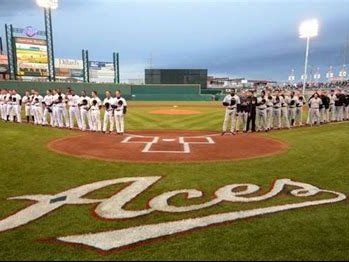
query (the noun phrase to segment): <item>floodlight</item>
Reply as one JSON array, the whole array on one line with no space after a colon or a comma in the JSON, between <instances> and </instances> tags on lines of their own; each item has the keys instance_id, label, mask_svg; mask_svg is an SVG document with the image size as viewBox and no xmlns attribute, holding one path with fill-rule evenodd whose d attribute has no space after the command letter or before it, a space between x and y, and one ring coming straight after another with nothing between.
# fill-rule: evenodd
<instances>
[{"instance_id":1,"label":"floodlight","mask_svg":"<svg viewBox=\"0 0 349 262\"><path fill-rule=\"evenodd\" d=\"M302 22L299 28L299 37L302 38L307 38L316 37L318 34L319 28L319 24L317 20L316 19L312 19L310 20L309 20Z\"/></svg>"},{"instance_id":2,"label":"floodlight","mask_svg":"<svg viewBox=\"0 0 349 262\"><path fill-rule=\"evenodd\" d=\"M36 0L37 5L43 8L48 8L53 10L58 8L58 0Z\"/></svg>"}]
</instances>

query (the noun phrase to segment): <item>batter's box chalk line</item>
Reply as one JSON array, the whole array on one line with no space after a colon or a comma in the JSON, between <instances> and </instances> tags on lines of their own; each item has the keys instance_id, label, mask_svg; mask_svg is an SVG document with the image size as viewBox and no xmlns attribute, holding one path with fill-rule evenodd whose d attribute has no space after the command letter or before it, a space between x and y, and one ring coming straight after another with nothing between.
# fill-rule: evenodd
<instances>
[{"instance_id":1,"label":"batter's box chalk line","mask_svg":"<svg viewBox=\"0 0 349 262\"><path fill-rule=\"evenodd\" d=\"M216 144L212 137L219 135L217 134L210 135L192 136L184 137L186 136L180 136L177 138L162 138L159 136L150 136L134 135L130 134L120 143L127 144L143 144L145 145L141 153L158 153L181 154L187 154L191 153L191 145L199 144L204 145L209 145ZM178 144L182 146L182 150L179 151L175 150L157 150L151 149L156 145L162 142L168 143L169 146L173 141L174 143L178 140ZM136 138L138 139L141 138L148 138L153 139L150 141L138 141L140 140L132 141ZM192 139L202 139L206 141L185 141Z\"/></svg>"}]
</instances>

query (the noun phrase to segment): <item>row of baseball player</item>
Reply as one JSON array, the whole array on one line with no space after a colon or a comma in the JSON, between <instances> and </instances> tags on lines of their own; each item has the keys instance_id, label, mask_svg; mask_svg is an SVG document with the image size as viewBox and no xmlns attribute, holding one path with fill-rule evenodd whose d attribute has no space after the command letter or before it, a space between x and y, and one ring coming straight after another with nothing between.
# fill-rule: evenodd
<instances>
[{"instance_id":1,"label":"row of baseball player","mask_svg":"<svg viewBox=\"0 0 349 262\"><path fill-rule=\"evenodd\" d=\"M93 91L90 98L83 90L80 96L75 94L74 90L69 89L65 94L58 90L47 90L44 97L39 94L36 90L27 91L23 97L18 94L16 90L1 90L0 97L0 104L1 118L6 121L21 122L21 117L22 105L24 109L27 122L33 121L35 125L51 125L52 127L67 128L74 129L76 124L81 131L114 132L114 123L117 134L123 134L125 131L124 119L127 111L127 102L122 96L120 91L116 91L114 98L111 92L107 91L103 101L99 98L97 92ZM105 112L102 126L101 115L101 109L104 108Z\"/></svg>"},{"instance_id":2,"label":"row of baseball player","mask_svg":"<svg viewBox=\"0 0 349 262\"><path fill-rule=\"evenodd\" d=\"M336 90L316 92L307 100L299 93L294 92L288 93L280 91L274 91L270 92L262 91L260 96L257 96L255 92L243 92L238 96L233 88L228 95L226 95L223 101L223 105L226 109L223 126L222 136L228 131L235 135L242 128L244 132L266 131L267 132L273 129L289 128L303 125L303 112L304 108L308 103L308 116L306 124L311 125L318 124L322 124L335 121L349 120L349 93L344 94L341 90ZM227 129L230 124L230 130Z\"/></svg>"}]
</instances>

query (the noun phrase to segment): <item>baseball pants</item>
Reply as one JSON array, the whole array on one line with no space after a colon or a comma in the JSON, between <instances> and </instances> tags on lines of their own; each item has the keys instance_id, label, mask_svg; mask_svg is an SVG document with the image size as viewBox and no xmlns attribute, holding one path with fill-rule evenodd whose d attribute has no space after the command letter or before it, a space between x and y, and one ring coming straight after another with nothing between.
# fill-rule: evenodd
<instances>
[{"instance_id":1,"label":"baseball pants","mask_svg":"<svg viewBox=\"0 0 349 262\"><path fill-rule=\"evenodd\" d=\"M26 117L30 117L31 115L31 105L25 105L25 115Z\"/></svg>"},{"instance_id":2,"label":"baseball pants","mask_svg":"<svg viewBox=\"0 0 349 262\"><path fill-rule=\"evenodd\" d=\"M235 132L236 131L237 121L237 112L236 108L234 109L227 109L226 111L224 120L223 125L223 132L226 132L228 128L229 122L231 122L231 126L230 130L231 132Z\"/></svg>"},{"instance_id":3,"label":"baseball pants","mask_svg":"<svg viewBox=\"0 0 349 262\"><path fill-rule=\"evenodd\" d=\"M0 107L0 111L2 120L6 120L7 116L7 105L5 104L1 104Z\"/></svg>"},{"instance_id":4,"label":"baseball pants","mask_svg":"<svg viewBox=\"0 0 349 262\"><path fill-rule=\"evenodd\" d=\"M266 111L267 125L267 129L269 130L273 128L273 107L267 107Z\"/></svg>"},{"instance_id":5,"label":"baseball pants","mask_svg":"<svg viewBox=\"0 0 349 262\"><path fill-rule=\"evenodd\" d=\"M343 106L336 106L335 109L335 120L339 122L343 121Z\"/></svg>"},{"instance_id":6,"label":"baseball pants","mask_svg":"<svg viewBox=\"0 0 349 262\"><path fill-rule=\"evenodd\" d=\"M264 132L267 128L267 116L266 109L262 110L258 110L257 112L257 116L258 130L260 131L264 130Z\"/></svg>"},{"instance_id":7,"label":"baseball pants","mask_svg":"<svg viewBox=\"0 0 349 262\"><path fill-rule=\"evenodd\" d=\"M82 109L80 110L81 114L81 127L82 131L86 131L87 127L88 124L89 130L92 130L91 120L91 116L89 111L85 109ZM87 121L87 125L86 123Z\"/></svg>"},{"instance_id":8,"label":"baseball pants","mask_svg":"<svg viewBox=\"0 0 349 262\"><path fill-rule=\"evenodd\" d=\"M320 110L318 109L311 108L309 109L310 111L310 117L309 121L311 125L314 125L316 122L319 126L320 122Z\"/></svg>"},{"instance_id":9,"label":"baseball pants","mask_svg":"<svg viewBox=\"0 0 349 262\"><path fill-rule=\"evenodd\" d=\"M63 125L65 124L65 125L68 129L70 126L69 120L69 116L68 111L65 105L63 105L62 110L62 115L64 120Z\"/></svg>"},{"instance_id":10,"label":"baseball pants","mask_svg":"<svg viewBox=\"0 0 349 262\"><path fill-rule=\"evenodd\" d=\"M302 119L303 117L303 108L301 107L297 107L296 110L295 125L302 126L303 124L302 125L303 119Z\"/></svg>"},{"instance_id":11,"label":"baseball pants","mask_svg":"<svg viewBox=\"0 0 349 262\"><path fill-rule=\"evenodd\" d=\"M38 105L40 106L35 106L33 107L34 115L34 124L39 125L43 124L42 123L43 117L43 111L42 106Z\"/></svg>"},{"instance_id":12,"label":"baseball pants","mask_svg":"<svg viewBox=\"0 0 349 262\"><path fill-rule=\"evenodd\" d=\"M17 105L7 105L7 117L8 117L10 121L15 121L15 117L16 118L16 122L21 123L21 106Z\"/></svg>"},{"instance_id":13,"label":"baseball pants","mask_svg":"<svg viewBox=\"0 0 349 262\"><path fill-rule=\"evenodd\" d=\"M344 109L345 114L344 115L345 120L349 120L349 106L346 106Z\"/></svg>"},{"instance_id":14,"label":"baseball pants","mask_svg":"<svg viewBox=\"0 0 349 262\"><path fill-rule=\"evenodd\" d=\"M285 128L290 128L290 124L288 116L288 108L286 107L282 107L281 110L281 117L282 127Z\"/></svg>"},{"instance_id":15,"label":"baseball pants","mask_svg":"<svg viewBox=\"0 0 349 262\"><path fill-rule=\"evenodd\" d=\"M92 131L96 131L100 132L102 129L101 121L101 117L100 110L94 109L92 109L91 112Z\"/></svg>"},{"instance_id":16,"label":"baseball pants","mask_svg":"<svg viewBox=\"0 0 349 262\"><path fill-rule=\"evenodd\" d=\"M290 108L289 109L289 119L291 126L295 126L296 114L296 107L292 107Z\"/></svg>"},{"instance_id":17,"label":"baseball pants","mask_svg":"<svg viewBox=\"0 0 349 262\"><path fill-rule=\"evenodd\" d=\"M336 113L335 115L336 111L336 108L334 104L332 105L330 105L329 112L329 117L331 122L332 120L332 122L336 120Z\"/></svg>"},{"instance_id":18,"label":"baseball pants","mask_svg":"<svg viewBox=\"0 0 349 262\"><path fill-rule=\"evenodd\" d=\"M241 126L243 127L243 130L245 133L247 125L248 113L246 112L239 112L238 115L238 120L236 128L236 129L238 132Z\"/></svg>"},{"instance_id":19,"label":"baseball pants","mask_svg":"<svg viewBox=\"0 0 349 262\"><path fill-rule=\"evenodd\" d=\"M281 108L274 108L273 111L273 124L274 128L276 128L280 129L281 127Z\"/></svg>"},{"instance_id":20,"label":"baseball pants","mask_svg":"<svg viewBox=\"0 0 349 262\"><path fill-rule=\"evenodd\" d=\"M57 105L54 108L53 114L54 122L54 126L57 126L57 124L59 128L63 128L64 127L63 118L63 106Z\"/></svg>"},{"instance_id":21,"label":"baseball pants","mask_svg":"<svg viewBox=\"0 0 349 262\"><path fill-rule=\"evenodd\" d=\"M45 107L45 108L43 112L43 118L42 123L43 125L47 125L48 123L47 119L49 115L50 119L50 124L51 126L55 125L53 123L53 114L49 112L49 109Z\"/></svg>"},{"instance_id":22,"label":"baseball pants","mask_svg":"<svg viewBox=\"0 0 349 262\"><path fill-rule=\"evenodd\" d=\"M112 132L114 128L114 121L113 112L111 109L110 111L106 111L104 116L103 127L103 132L106 132L108 127L108 123L109 125L109 131Z\"/></svg>"},{"instance_id":23,"label":"baseball pants","mask_svg":"<svg viewBox=\"0 0 349 262\"><path fill-rule=\"evenodd\" d=\"M118 134L123 133L124 133L124 115L122 114L117 114L116 112L115 117L115 121L116 131Z\"/></svg>"},{"instance_id":24,"label":"baseball pants","mask_svg":"<svg viewBox=\"0 0 349 262\"><path fill-rule=\"evenodd\" d=\"M72 130L74 127L74 122L75 120L78 126L80 130L81 128L82 130L81 116L79 110L80 109L76 106L70 106L69 109L69 125Z\"/></svg>"}]
</instances>

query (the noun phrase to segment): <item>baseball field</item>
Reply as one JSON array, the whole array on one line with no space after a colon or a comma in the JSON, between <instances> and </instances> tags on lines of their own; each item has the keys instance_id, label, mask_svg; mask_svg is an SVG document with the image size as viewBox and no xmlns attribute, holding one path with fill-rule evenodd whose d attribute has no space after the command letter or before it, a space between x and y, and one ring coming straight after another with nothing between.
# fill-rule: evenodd
<instances>
[{"instance_id":1,"label":"baseball field","mask_svg":"<svg viewBox=\"0 0 349 262\"><path fill-rule=\"evenodd\" d=\"M122 138L114 134L94 134L62 129L45 128L28 124L0 123L1 144L0 151L0 259L5 260L288 260L349 260L349 201L345 198L349 193L349 122L337 123L316 127L308 127L257 134L240 134L236 136L219 136L224 115L224 111L217 102L130 102L126 123L127 134ZM179 146L175 143L178 137L183 140ZM173 114L160 113L172 110Z\"/></svg>"}]
</instances>

